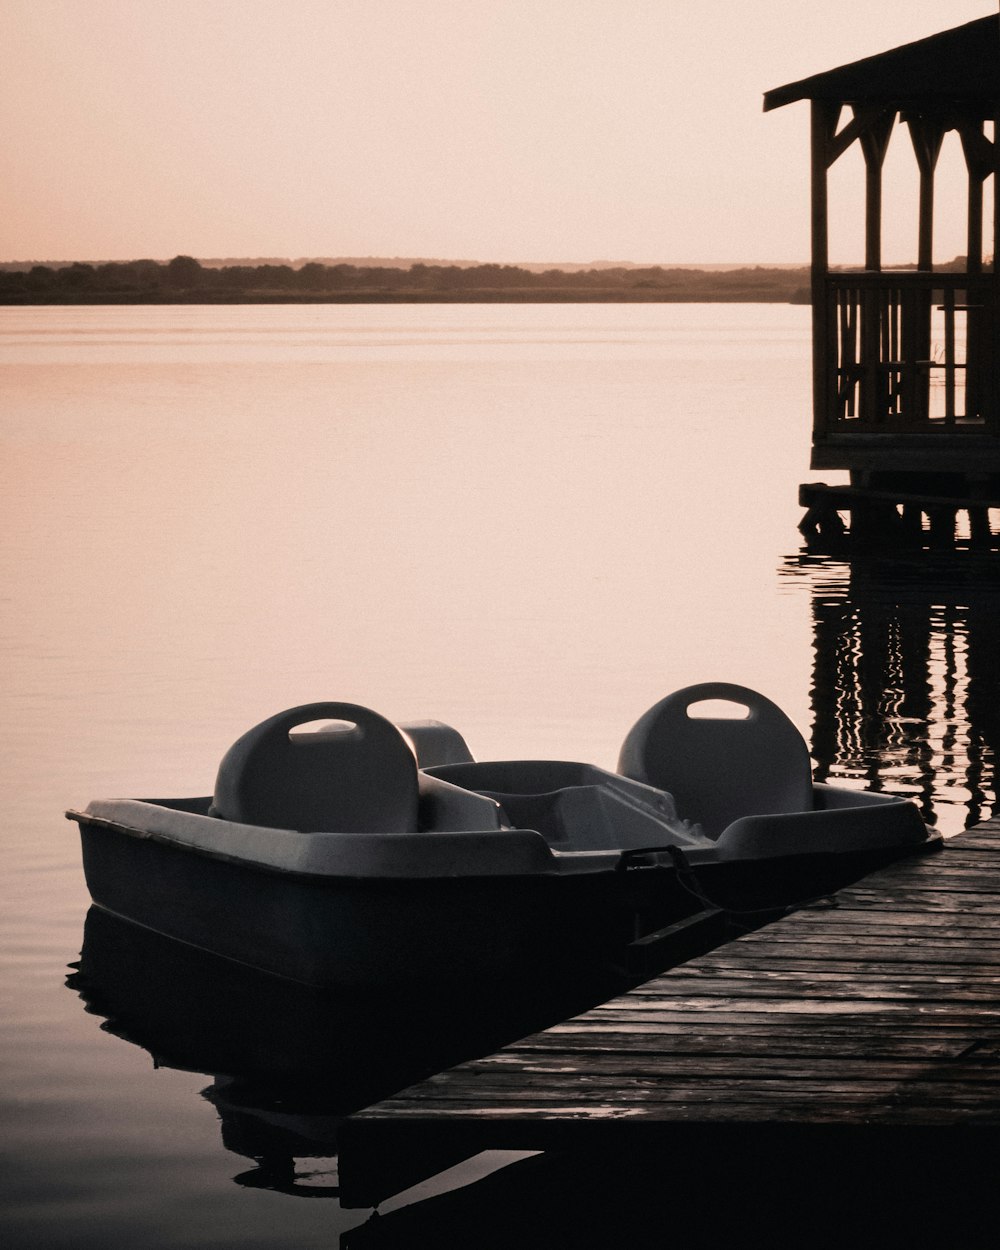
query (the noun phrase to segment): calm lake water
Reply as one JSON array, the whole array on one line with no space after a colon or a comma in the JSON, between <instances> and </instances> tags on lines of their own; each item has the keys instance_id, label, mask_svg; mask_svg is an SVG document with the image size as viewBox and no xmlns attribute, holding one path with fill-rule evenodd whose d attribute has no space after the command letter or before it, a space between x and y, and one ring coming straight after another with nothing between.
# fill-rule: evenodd
<instances>
[{"instance_id":1,"label":"calm lake water","mask_svg":"<svg viewBox=\"0 0 1000 1250\"><path fill-rule=\"evenodd\" d=\"M819 774L908 795L948 834L990 814L996 801L1000 583L989 566L862 561L853 568L800 550L796 485L809 479L809 320L801 306L647 305L0 308L2 657L3 869L0 963L7 1005L0 1020L6 1244L21 1247L327 1247L370 1214L302 1198L335 1186L334 1121L328 1106L252 1093L235 1067L253 990L235 983L221 1010L194 990L195 975L156 951L130 951L131 964L100 963L117 939L89 921L90 979L67 975L80 954L88 905L75 829L61 813L101 795L209 794L219 756L242 731L278 709L323 698L368 704L394 719L436 717L459 727L477 757L571 757L611 766L633 720L662 695L697 680L727 680L757 688L784 707L811 743ZM288 1043L264 1029L262 1046Z\"/></svg>"}]
</instances>

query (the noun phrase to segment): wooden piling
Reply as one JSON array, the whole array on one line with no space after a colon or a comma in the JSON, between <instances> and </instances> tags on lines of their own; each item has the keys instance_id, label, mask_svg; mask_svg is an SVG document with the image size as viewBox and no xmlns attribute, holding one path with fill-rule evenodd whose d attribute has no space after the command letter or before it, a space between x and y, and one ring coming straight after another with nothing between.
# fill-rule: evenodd
<instances>
[{"instance_id":1,"label":"wooden piling","mask_svg":"<svg viewBox=\"0 0 1000 1250\"><path fill-rule=\"evenodd\" d=\"M966 496L856 486L831 486L825 483L810 483L799 486L799 502L806 510L798 529L816 548L842 546L848 538L872 547L911 547L926 545L936 550L952 549L963 544L985 551L997 545L997 536L992 532L989 509L1000 507L1000 499L981 495ZM969 540L959 540L957 521L961 513L967 513ZM929 520L927 529L922 525L925 514Z\"/></svg>"}]
</instances>

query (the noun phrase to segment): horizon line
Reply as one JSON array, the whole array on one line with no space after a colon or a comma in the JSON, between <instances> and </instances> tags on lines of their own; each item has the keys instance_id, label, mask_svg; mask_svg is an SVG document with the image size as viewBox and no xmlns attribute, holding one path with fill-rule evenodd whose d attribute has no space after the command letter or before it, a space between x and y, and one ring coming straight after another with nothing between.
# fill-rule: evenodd
<instances>
[{"instance_id":1,"label":"horizon line","mask_svg":"<svg viewBox=\"0 0 1000 1250\"><path fill-rule=\"evenodd\" d=\"M285 264L298 268L309 263L408 268L418 264L431 266L478 267L493 265L515 268L545 270L580 270L610 268L712 269L727 270L754 268L788 269L809 268L809 260L787 262L735 261L718 262L696 261L642 261L597 259L585 261L561 261L557 262L480 260L476 259L372 255L335 256L313 255L297 256L196 256L191 253L177 253L189 256L207 267L247 264ZM33 258L0 260L0 266L69 266L75 264L134 264L148 262L166 265L175 257L132 256L128 258L46 259Z\"/></svg>"}]
</instances>

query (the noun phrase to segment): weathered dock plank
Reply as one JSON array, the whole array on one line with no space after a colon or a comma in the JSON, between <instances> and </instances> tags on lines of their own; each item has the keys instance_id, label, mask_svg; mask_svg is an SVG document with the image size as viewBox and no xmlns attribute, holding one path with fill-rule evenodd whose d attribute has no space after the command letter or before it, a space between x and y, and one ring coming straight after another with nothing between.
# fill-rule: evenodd
<instances>
[{"instance_id":1,"label":"weathered dock plank","mask_svg":"<svg viewBox=\"0 0 1000 1250\"><path fill-rule=\"evenodd\" d=\"M423 1156L452 1160L488 1147L524 1149L672 1150L689 1159L692 1151L769 1151L786 1166L830 1147L824 1132L846 1133L845 1148L865 1154L876 1140L897 1159L963 1161L962 1176L973 1176L981 1159L997 1160L1000 1143L1000 822L992 821L955 840L938 854L899 862L838 893L835 906L806 908L662 975L618 998L491 1055L448 1071L350 1118L341 1137L341 1189L346 1204L369 1205L393 1193L393 1160Z\"/></svg>"}]
</instances>

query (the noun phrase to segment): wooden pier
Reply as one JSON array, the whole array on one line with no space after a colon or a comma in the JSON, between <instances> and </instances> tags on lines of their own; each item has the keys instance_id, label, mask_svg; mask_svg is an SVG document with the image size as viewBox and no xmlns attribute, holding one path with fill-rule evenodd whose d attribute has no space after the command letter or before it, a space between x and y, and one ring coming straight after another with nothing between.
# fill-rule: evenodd
<instances>
[{"instance_id":1,"label":"wooden pier","mask_svg":"<svg viewBox=\"0 0 1000 1250\"><path fill-rule=\"evenodd\" d=\"M623 1158L645 1175L653 1157L689 1203L712 1202L713 1185L724 1195L752 1189L758 1201L811 1190L817 1202L836 1189L843 1202L889 1201L921 1226L934 1215L994 1218L1000 1192L1000 818L952 839L941 851L900 861L837 893L834 906L806 908L695 959L569 1021L419 1084L349 1119L342 1134L340 1181L345 1206L375 1205L395 1192L486 1148L567 1152L606 1162L597 1171L620 1176ZM973 1224L955 1244L978 1245Z\"/></svg>"}]
</instances>

